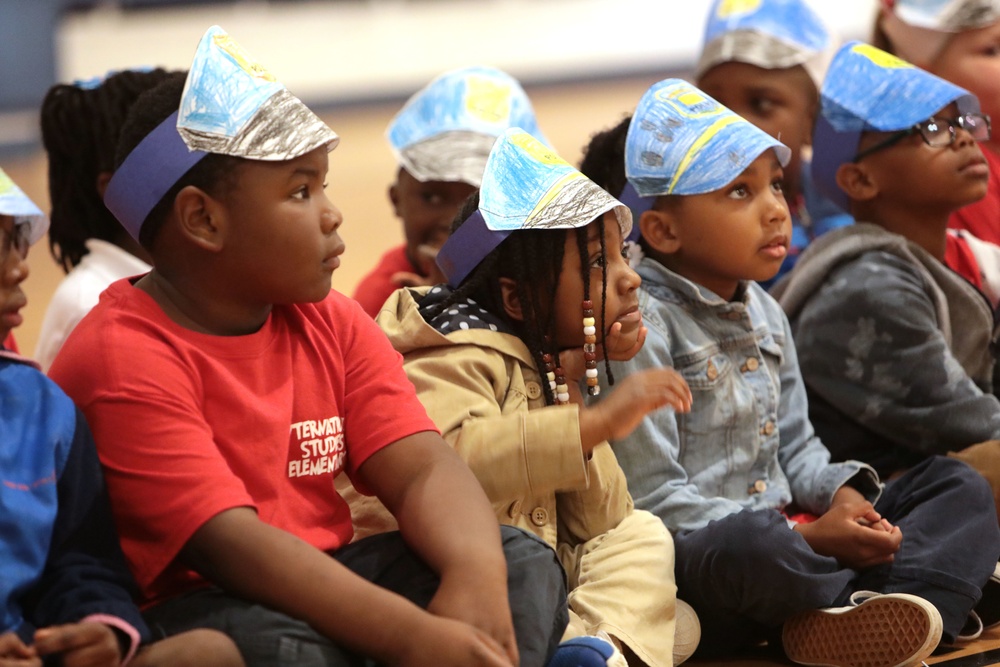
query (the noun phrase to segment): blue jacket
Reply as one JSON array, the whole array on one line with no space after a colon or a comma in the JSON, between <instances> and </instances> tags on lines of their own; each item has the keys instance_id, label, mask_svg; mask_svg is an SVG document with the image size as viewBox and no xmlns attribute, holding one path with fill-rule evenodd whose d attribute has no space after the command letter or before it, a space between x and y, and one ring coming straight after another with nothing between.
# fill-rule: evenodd
<instances>
[{"instance_id":1,"label":"blue jacket","mask_svg":"<svg viewBox=\"0 0 1000 667\"><path fill-rule=\"evenodd\" d=\"M882 490L873 469L856 461L831 465L829 452L815 435L808 418L805 390L786 318L777 303L757 283L743 283L732 303L672 272L650 258L644 258L637 269L643 280L638 303L649 331L644 346L632 360L612 365L615 373L622 375L651 367L672 366L684 376L694 394L691 414L683 415L666 408L651 413L628 438L612 444L637 506L658 515L672 532L702 528L711 521L748 508L782 510L794 503L796 510L821 514L829 508L834 493L848 481L873 502Z\"/></svg>"},{"instance_id":2,"label":"blue jacket","mask_svg":"<svg viewBox=\"0 0 1000 667\"><path fill-rule=\"evenodd\" d=\"M30 644L35 628L79 621L92 614L115 616L133 626L145 640L149 633L133 600L134 585L119 546L94 444L81 413L61 390L30 363L0 354L0 569L0 633L13 631Z\"/></svg>"}]
</instances>

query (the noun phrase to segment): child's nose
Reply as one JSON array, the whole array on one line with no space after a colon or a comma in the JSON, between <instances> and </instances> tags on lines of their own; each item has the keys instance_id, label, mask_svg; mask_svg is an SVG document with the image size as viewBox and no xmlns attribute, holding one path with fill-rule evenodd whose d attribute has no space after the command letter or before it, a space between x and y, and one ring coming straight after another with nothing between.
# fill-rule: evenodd
<instances>
[{"instance_id":1,"label":"child's nose","mask_svg":"<svg viewBox=\"0 0 1000 667\"><path fill-rule=\"evenodd\" d=\"M26 256L23 256L13 248L1 267L2 271L0 278L6 286L16 286L25 280L28 276L30 272L29 266L26 260Z\"/></svg>"},{"instance_id":2,"label":"child's nose","mask_svg":"<svg viewBox=\"0 0 1000 667\"><path fill-rule=\"evenodd\" d=\"M328 201L326 207L322 213L321 218L321 228L324 234L330 234L337 230L343 221L343 216L339 209L333 203Z\"/></svg>"},{"instance_id":3,"label":"child's nose","mask_svg":"<svg viewBox=\"0 0 1000 667\"><path fill-rule=\"evenodd\" d=\"M956 147L965 146L972 143L975 143L975 140L971 133L966 129L961 127L955 127L954 129L955 135L953 143Z\"/></svg>"}]
</instances>

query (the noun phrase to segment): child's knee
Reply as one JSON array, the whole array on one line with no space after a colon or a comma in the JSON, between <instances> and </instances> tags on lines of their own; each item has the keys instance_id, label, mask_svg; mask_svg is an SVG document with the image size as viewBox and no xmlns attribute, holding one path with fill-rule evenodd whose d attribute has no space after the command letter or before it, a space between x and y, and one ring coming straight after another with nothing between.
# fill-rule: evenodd
<instances>
[{"instance_id":1,"label":"child's knee","mask_svg":"<svg viewBox=\"0 0 1000 667\"><path fill-rule=\"evenodd\" d=\"M245 663L234 641L228 636L220 631L209 629L196 629L166 638L146 647L139 652L133 662L133 667L245 667Z\"/></svg>"}]
</instances>

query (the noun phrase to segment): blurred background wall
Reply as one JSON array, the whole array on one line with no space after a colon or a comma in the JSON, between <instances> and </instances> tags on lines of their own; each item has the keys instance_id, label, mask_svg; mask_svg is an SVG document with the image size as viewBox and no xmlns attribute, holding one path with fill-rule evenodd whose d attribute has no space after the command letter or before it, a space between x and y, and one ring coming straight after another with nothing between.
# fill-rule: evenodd
<instances>
[{"instance_id":1,"label":"blurred background wall","mask_svg":"<svg viewBox=\"0 0 1000 667\"><path fill-rule=\"evenodd\" d=\"M43 209L48 209L45 157L38 144L38 104L54 82L93 78L110 70L141 66L187 67L201 35L209 25L219 24L293 92L315 109L343 138L331 159L329 194L345 214L343 234L349 249L332 283L347 295L384 252L401 241L402 235L385 193L397 170L382 133L403 100L442 71L472 64L494 65L521 79L534 103L542 130L562 156L574 163L591 134L614 124L632 108L648 85L667 76L686 76L700 49L702 29L711 0L0 0L0 164ZM15 332L23 353L32 354L41 320L52 291L62 276L42 240L32 251L25 325ZM811 0L817 11L842 38L868 38L877 0Z\"/></svg>"}]
</instances>

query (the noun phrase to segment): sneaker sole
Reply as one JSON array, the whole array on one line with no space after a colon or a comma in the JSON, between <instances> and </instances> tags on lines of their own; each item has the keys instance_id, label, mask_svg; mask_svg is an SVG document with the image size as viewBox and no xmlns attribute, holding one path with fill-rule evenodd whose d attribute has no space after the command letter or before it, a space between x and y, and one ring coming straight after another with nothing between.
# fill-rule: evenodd
<instances>
[{"instance_id":1,"label":"sneaker sole","mask_svg":"<svg viewBox=\"0 0 1000 667\"><path fill-rule=\"evenodd\" d=\"M804 665L834 667L901 667L920 661L931 653L940 641L942 630L941 614L928 602L918 597L904 594L877 596L857 606L835 611L817 610L800 614L784 624L782 639L789 660Z\"/></svg>"}]
</instances>

